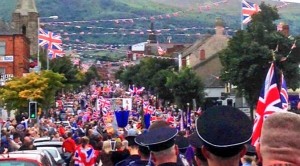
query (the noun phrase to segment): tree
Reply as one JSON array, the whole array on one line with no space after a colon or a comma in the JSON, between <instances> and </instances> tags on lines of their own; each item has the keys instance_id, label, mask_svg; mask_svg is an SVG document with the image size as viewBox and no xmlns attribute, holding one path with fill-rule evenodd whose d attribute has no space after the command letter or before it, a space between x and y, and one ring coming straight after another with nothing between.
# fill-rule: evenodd
<instances>
[{"instance_id":1,"label":"tree","mask_svg":"<svg viewBox=\"0 0 300 166\"><path fill-rule=\"evenodd\" d=\"M166 85L172 92L174 96L176 104L181 108L186 108L186 104L188 103L192 103L192 100L195 99L197 103L201 104L204 100L204 85L201 80L192 69L188 68L186 68L175 74L170 77L167 78L167 82Z\"/></svg>"},{"instance_id":2,"label":"tree","mask_svg":"<svg viewBox=\"0 0 300 166\"><path fill-rule=\"evenodd\" d=\"M159 96L157 97L168 101L173 102L174 98L174 97L171 90L166 86L168 78L170 78L174 76L174 72L173 72L170 70L160 70L152 77L151 82L152 83L151 86L154 87L155 87L155 93Z\"/></svg>"},{"instance_id":3,"label":"tree","mask_svg":"<svg viewBox=\"0 0 300 166\"><path fill-rule=\"evenodd\" d=\"M88 70L84 75L84 77L83 81L82 81L84 85L88 85L92 80L99 80L100 78L99 73L98 75L97 68L95 66L91 66Z\"/></svg>"},{"instance_id":4,"label":"tree","mask_svg":"<svg viewBox=\"0 0 300 166\"><path fill-rule=\"evenodd\" d=\"M50 61L50 70L53 70L51 71L56 72L64 75L66 79L63 83L65 84L65 88L68 90L71 90L76 88L80 86L81 80L78 80L77 74L78 76L79 71L75 65L72 62L70 58L70 57L65 56L63 57L56 58Z\"/></svg>"},{"instance_id":5,"label":"tree","mask_svg":"<svg viewBox=\"0 0 300 166\"><path fill-rule=\"evenodd\" d=\"M118 73L119 77L116 77L126 84L131 84L133 81L136 85L140 86L144 86L147 90L148 89L154 90L154 88L152 85L151 79L157 72L161 70L175 68L176 65L174 61L167 59L148 58L144 58L146 59L141 60L140 64L124 69L122 73Z\"/></svg>"},{"instance_id":6,"label":"tree","mask_svg":"<svg viewBox=\"0 0 300 166\"><path fill-rule=\"evenodd\" d=\"M47 108L54 103L54 99L56 91L63 87L62 81L64 81L64 76L54 72L50 71L42 71L40 74L32 73L20 78L14 78L10 81L6 82L5 86L0 89L0 97L3 102L8 110L18 109L20 110L24 109L28 107L28 102L31 100L38 102L42 108Z\"/></svg>"},{"instance_id":7,"label":"tree","mask_svg":"<svg viewBox=\"0 0 300 166\"><path fill-rule=\"evenodd\" d=\"M234 37L229 42L227 48L220 53L221 62L224 67L221 76L223 81L232 83L232 84L237 86L238 92L244 96L249 104L253 116L253 109L256 103L268 69L270 67L270 63L275 60L277 65L284 73L289 88L295 88L299 86L300 75L299 74L298 64L300 61L296 56L300 50L295 48L286 61L282 61L282 59L287 56L294 41L285 36L279 32L276 31L276 26L273 22L279 18L276 8L262 3L260 7L262 11L252 17L252 21L245 30L238 31ZM278 48L276 52L276 48Z\"/></svg>"}]
</instances>

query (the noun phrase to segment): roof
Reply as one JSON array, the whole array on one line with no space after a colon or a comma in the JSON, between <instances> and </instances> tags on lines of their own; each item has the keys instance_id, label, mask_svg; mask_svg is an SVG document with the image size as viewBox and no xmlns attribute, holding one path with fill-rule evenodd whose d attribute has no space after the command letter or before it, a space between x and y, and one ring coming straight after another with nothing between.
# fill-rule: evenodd
<instances>
[{"instance_id":1,"label":"roof","mask_svg":"<svg viewBox=\"0 0 300 166\"><path fill-rule=\"evenodd\" d=\"M28 15L28 13L38 13L35 2L35 0L18 0L17 6L16 7L16 11L15 9L14 13L20 13L22 15Z\"/></svg>"},{"instance_id":2,"label":"roof","mask_svg":"<svg viewBox=\"0 0 300 166\"><path fill-rule=\"evenodd\" d=\"M22 34L20 33L11 27L8 23L1 20L0 21L0 35L7 35Z\"/></svg>"},{"instance_id":3,"label":"roof","mask_svg":"<svg viewBox=\"0 0 300 166\"><path fill-rule=\"evenodd\" d=\"M224 82L221 79L217 78L216 77L220 75L220 70L218 70L213 73L206 73L208 74L204 76L204 75L202 76L203 80L203 82L205 85L205 87L211 87L209 88L216 87L222 87L224 86ZM201 68L206 67L210 67L212 66L217 67L217 65L212 61L219 57L217 53L209 57L200 63L194 66L193 69L194 70L201 70Z\"/></svg>"},{"instance_id":4,"label":"roof","mask_svg":"<svg viewBox=\"0 0 300 166\"><path fill-rule=\"evenodd\" d=\"M195 51L196 50L200 48L200 46L202 46L208 39L212 37L212 35L206 34L205 36L204 34L202 38L198 40L185 50L184 51L182 54L182 57L185 57L189 55Z\"/></svg>"},{"instance_id":5,"label":"roof","mask_svg":"<svg viewBox=\"0 0 300 166\"><path fill-rule=\"evenodd\" d=\"M147 55L158 55L158 51L157 47L159 46L166 51L166 55L169 56L174 56L172 55L181 52L186 48L191 46L193 44L185 43L147 43L145 46L145 52L143 52Z\"/></svg>"},{"instance_id":6,"label":"roof","mask_svg":"<svg viewBox=\"0 0 300 166\"><path fill-rule=\"evenodd\" d=\"M6 158L4 159L13 158L11 159L17 158L18 160L23 158L24 159L28 159L37 161L41 161L42 156L46 154L42 154L44 153L38 150L27 150L25 151L20 151L10 152L8 156L8 154L4 154L0 155L0 160Z\"/></svg>"}]
</instances>

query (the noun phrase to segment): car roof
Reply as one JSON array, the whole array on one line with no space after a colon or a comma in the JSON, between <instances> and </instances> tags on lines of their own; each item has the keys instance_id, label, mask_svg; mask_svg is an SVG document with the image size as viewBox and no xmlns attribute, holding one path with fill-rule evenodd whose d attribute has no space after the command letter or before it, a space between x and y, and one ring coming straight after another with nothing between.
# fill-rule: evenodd
<instances>
[{"instance_id":1,"label":"car roof","mask_svg":"<svg viewBox=\"0 0 300 166\"><path fill-rule=\"evenodd\" d=\"M35 142L39 142L50 141L52 139L49 137L43 137L39 138L35 138L34 141Z\"/></svg>"},{"instance_id":2,"label":"car roof","mask_svg":"<svg viewBox=\"0 0 300 166\"><path fill-rule=\"evenodd\" d=\"M63 142L57 141L44 141L42 142L34 142L34 146L37 146L35 147L40 146L62 146Z\"/></svg>"},{"instance_id":3,"label":"car roof","mask_svg":"<svg viewBox=\"0 0 300 166\"><path fill-rule=\"evenodd\" d=\"M15 163L13 162L21 163L25 163L23 162L28 163L35 163L35 165L42 165L41 161L36 160L34 159L30 159L22 157L18 157L2 158L0 156L0 164L4 162L5 163ZM5 157L5 155L3 154L0 155L3 157Z\"/></svg>"},{"instance_id":4,"label":"car roof","mask_svg":"<svg viewBox=\"0 0 300 166\"><path fill-rule=\"evenodd\" d=\"M58 151L56 147L42 146L41 147L37 147L38 151L40 149L45 150L43 149L47 150L47 149L51 150L52 149Z\"/></svg>"},{"instance_id":5,"label":"car roof","mask_svg":"<svg viewBox=\"0 0 300 166\"><path fill-rule=\"evenodd\" d=\"M11 152L8 154L4 154L0 155L0 160L2 159L6 159L11 158L11 159L15 158L18 159L23 158L32 160L41 161L41 158L46 155L45 153L39 150L28 150L24 151L19 151Z\"/></svg>"},{"instance_id":6,"label":"car roof","mask_svg":"<svg viewBox=\"0 0 300 166\"><path fill-rule=\"evenodd\" d=\"M53 123L71 123L68 121L56 121Z\"/></svg>"}]
</instances>

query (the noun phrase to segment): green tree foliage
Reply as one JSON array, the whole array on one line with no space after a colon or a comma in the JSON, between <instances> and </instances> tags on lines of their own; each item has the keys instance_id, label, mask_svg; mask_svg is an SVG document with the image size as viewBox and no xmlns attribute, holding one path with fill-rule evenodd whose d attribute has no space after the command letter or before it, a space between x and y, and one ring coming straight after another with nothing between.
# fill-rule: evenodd
<instances>
[{"instance_id":1,"label":"green tree foliage","mask_svg":"<svg viewBox=\"0 0 300 166\"><path fill-rule=\"evenodd\" d=\"M149 90L153 93L157 94L159 98L169 101L175 101L177 105L183 108L186 106L186 103L192 103L192 99L196 99L197 103L202 103L204 98L204 86L200 78L189 68L184 69L178 73L174 72L174 69L177 68L175 62L173 61L162 59L146 58L141 61L140 64L127 68L121 70L117 72L116 77L126 84L134 84L138 86L144 86L148 90Z\"/></svg>"},{"instance_id":2,"label":"green tree foliage","mask_svg":"<svg viewBox=\"0 0 300 166\"><path fill-rule=\"evenodd\" d=\"M50 61L50 70L53 70L51 71L56 72L64 75L66 79L63 83L65 84L65 88L68 90L71 90L78 87L80 84L82 80L78 80L77 74L78 76L79 70L78 71L77 66L74 65L71 60L70 57L64 56L65 57L56 58Z\"/></svg>"},{"instance_id":3,"label":"green tree foliage","mask_svg":"<svg viewBox=\"0 0 300 166\"><path fill-rule=\"evenodd\" d=\"M10 110L15 109L22 109L27 108L29 100L37 101L43 108L47 108L54 103L54 99L56 91L57 91L63 87L63 83L62 83L65 79L63 75L58 74L51 71L42 71L40 74L32 73L20 78L14 78L10 81L5 83L7 84L0 89L0 97L2 101L5 105L6 109Z\"/></svg>"},{"instance_id":4,"label":"green tree foliage","mask_svg":"<svg viewBox=\"0 0 300 166\"><path fill-rule=\"evenodd\" d=\"M167 82L167 78L173 77L174 74L175 73L170 70L160 70L152 77L151 81L152 85L150 86L155 87L155 92L158 96L158 97L168 101L173 102L174 98L174 97L171 90L166 86Z\"/></svg>"},{"instance_id":5,"label":"green tree foliage","mask_svg":"<svg viewBox=\"0 0 300 166\"><path fill-rule=\"evenodd\" d=\"M84 78L82 83L85 85L87 85L93 80L98 80L100 79L100 75L98 74L97 69L95 66L91 66L85 74L84 72Z\"/></svg>"},{"instance_id":6,"label":"green tree foliage","mask_svg":"<svg viewBox=\"0 0 300 166\"><path fill-rule=\"evenodd\" d=\"M193 99L195 99L197 103L201 104L204 100L204 85L201 80L192 69L188 68L186 68L175 74L167 78L167 81L166 86L170 89L171 89L175 99L176 104L181 108L185 108L187 103L191 104Z\"/></svg>"},{"instance_id":7,"label":"green tree foliage","mask_svg":"<svg viewBox=\"0 0 300 166\"><path fill-rule=\"evenodd\" d=\"M294 49L287 59L288 60L283 60L289 53L291 47L294 41L280 33L276 31L276 26L273 22L279 18L276 8L262 3L260 6L261 10L258 14L254 15L252 21L245 30L238 31L234 37L230 40L227 48L220 53L221 62L224 67L221 77L225 82L229 82L237 86L238 91L243 94L250 105L252 109L256 103L266 75L272 61L275 59L276 65L283 71L289 88L294 88L298 87L300 78L298 64L300 62L299 55L299 48ZM278 51L272 52L277 49L275 48L278 47Z\"/></svg>"},{"instance_id":8,"label":"green tree foliage","mask_svg":"<svg viewBox=\"0 0 300 166\"><path fill-rule=\"evenodd\" d=\"M167 59L146 58L145 58L140 63L140 64L124 69L123 72L117 74L117 78L119 79L126 84L131 84L133 83L139 86L143 86L147 89L154 90L154 88L152 85L152 81L151 79L158 71L168 69L175 68L175 62Z\"/></svg>"}]
</instances>

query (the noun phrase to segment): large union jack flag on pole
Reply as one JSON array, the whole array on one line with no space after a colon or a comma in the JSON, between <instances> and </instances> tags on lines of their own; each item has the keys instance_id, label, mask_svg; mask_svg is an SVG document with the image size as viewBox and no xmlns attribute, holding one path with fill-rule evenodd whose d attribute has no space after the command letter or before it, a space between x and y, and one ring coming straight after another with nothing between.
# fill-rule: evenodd
<instances>
[{"instance_id":1,"label":"large union jack flag on pole","mask_svg":"<svg viewBox=\"0 0 300 166\"><path fill-rule=\"evenodd\" d=\"M39 28L39 33L38 37L39 41L39 46L40 46L48 50L48 55L50 59L52 59L58 57L62 57L64 54L62 47L62 41L61 36L52 32L44 30L41 28Z\"/></svg>"},{"instance_id":2,"label":"large union jack flag on pole","mask_svg":"<svg viewBox=\"0 0 300 166\"><path fill-rule=\"evenodd\" d=\"M41 27L39 30L39 37L38 35L39 41L39 45L45 48L50 49L55 49L53 48L57 49L62 50L62 41L61 36L49 31L43 30Z\"/></svg>"},{"instance_id":3,"label":"large union jack flag on pole","mask_svg":"<svg viewBox=\"0 0 300 166\"><path fill-rule=\"evenodd\" d=\"M259 140L261 133L262 126L265 118L266 118L271 114L277 112L286 111L287 107L288 99L287 93L285 93L287 87L284 80L283 76L282 74L281 85L281 90L278 89L278 85L276 76L275 65L276 64L272 63L269 69L262 89L260 94L256 109L256 116L253 128L252 145L256 146L259 141Z\"/></svg>"},{"instance_id":4,"label":"large union jack flag on pole","mask_svg":"<svg viewBox=\"0 0 300 166\"><path fill-rule=\"evenodd\" d=\"M249 23L251 20L251 16L254 14L258 13L260 10L259 5L258 5L254 3L249 2L244 0L242 0L242 12L243 18L242 23L245 24Z\"/></svg>"}]
</instances>

